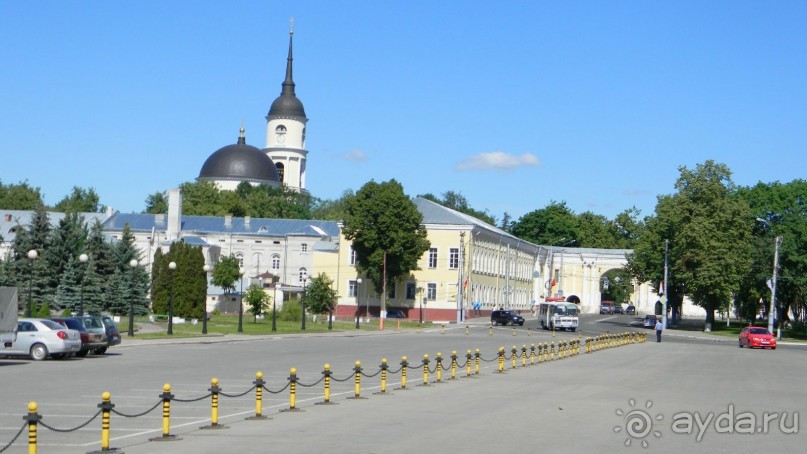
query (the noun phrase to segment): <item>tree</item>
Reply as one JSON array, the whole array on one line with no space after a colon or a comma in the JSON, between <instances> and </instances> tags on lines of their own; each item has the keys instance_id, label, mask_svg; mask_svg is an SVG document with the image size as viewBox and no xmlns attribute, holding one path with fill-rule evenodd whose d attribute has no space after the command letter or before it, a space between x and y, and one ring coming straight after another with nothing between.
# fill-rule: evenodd
<instances>
[{"instance_id":1,"label":"tree","mask_svg":"<svg viewBox=\"0 0 807 454\"><path fill-rule=\"evenodd\" d=\"M512 234L525 240L538 244L555 245L562 239L570 240L578 238L578 221L573 212L567 207L565 202L557 202L553 201L546 207L526 214L516 221L512 228Z\"/></svg>"},{"instance_id":2,"label":"tree","mask_svg":"<svg viewBox=\"0 0 807 454\"><path fill-rule=\"evenodd\" d=\"M36 187L30 187L27 181L14 185L15 184L4 185L0 180L0 209L13 210L34 210L40 207L44 207L44 204L41 193L40 188Z\"/></svg>"},{"instance_id":3,"label":"tree","mask_svg":"<svg viewBox=\"0 0 807 454\"><path fill-rule=\"evenodd\" d=\"M434 202L451 209L474 217L490 225L496 225L496 221L495 217L489 214L487 210L479 211L472 208L466 198L460 193L452 191L448 191L442 194L442 198L438 198L429 193L418 196Z\"/></svg>"},{"instance_id":4,"label":"tree","mask_svg":"<svg viewBox=\"0 0 807 454\"><path fill-rule=\"evenodd\" d=\"M737 196L737 190L731 180L731 173L727 166L710 161L698 165L694 171L680 166L680 176L675 185L678 192L670 197L660 197L656 209L656 219L648 220L648 229L654 232L642 238L629 262L629 269L640 277L649 271L658 277L657 271L663 259L664 240L668 238L670 246L670 259L673 281L679 283L681 291L707 311L705 330L711 330L715 310L727 308L740 287L742 281L750 266L750 233L752 225L751 212L746 202ZM642 263L642 259L655 261L656 265ZM653 250L661 252L652 256L646 252Z\"/></svg>"},{"instance_id":5,"label":"tree","mask_svg":"<svg viewBox=\"0 0 807 454\"><path fill-rule=\"evenodd\" d=\"M157 192L148 196L145 202L146 206L144 213L153 214L167 214L168 208L168 201L165 192Z\"/></svg>"},{"instance_id":6,"label":"tree","mask_svg":"<svg viewBox=\"0 0 807 454\"><path fill-rule=\"evenodd\" d=\"M214 265L212 272L211 283L216 286L220 287L224 290L225 294L232 294L236 289L235 284L240 278L240 262L232 253L230 256L221 258L219 262Z\"/></svg>"},{"instance_id":7,"label":"tree","mask_svg":"<svg viewBox=\"0 0 807 454\"><path fill-rule=\"evenodd\" d=\"M54 206L54 211L79 213L80 212L98 212L104 208L100 204L100 198L93 188L85 189L74 186L70 194L66 196Z\"/></svg>"},{"instance_id":8,"label":"tree","mask_svg":"<svg viewBox=\"0 0 807 454\"><path fill-rule=\"evenodd\" d=\"M382 294L385 286L383 279L386 274L386 283L390 283L418 268L418 259L430 248L426 229L422 222L422 216L415 205L404 193L402 185L393 179L388 182L378 183L371 181L365 184L348 203L348 208L343 231L347 239L353 241L353 248L357 253L357 269L373 281L376 292Z\"/></svg>"},{"instance_id":9,"label":"tree","mask_svg":"<svg viewBox=\"0 0 807 454\"><path fill-rule=\"evenodd\" d=\"M249 286L244 295L244 301L247 303L249 312L253 315L253 323L257 321L257 316L261 315L269 306L271 298L259 284L254 284Z\"/></svg>"},{"instance_id":10,"label":"tree","mask_svg":"<svg viewBox=\"0 0 807 454\"><path fill-rule=\"evenodd\" d=\"M346 217L348 202L351 199L356 196L352 190L345 190L339 199L333 200L317 200L312 208L311 215L313 219L336 221L341 221Z\"/></svg>"},{"instance_id":11,"label":"tree","mask_svg":"<svg viewBox=\"0 0 807 454\"><path fill-rule=\"evenodd\" d=\"M200 247L191 246L179 241L171 244L168 252L164 254L158 249L155 254L152 269L152 305L155 313L167 314L170 300L173 294L173 314L180 317L191 318L201 318L205 312L205 301L207 289L206 274L203 269L204 263L204 257ZM176 265L176 269L170 271L169 264L173 261Z\"/></svg>"},{"instance_id":12,"label":"tree","mask_svg":"<svg viewBox=\"0 0 807 454\"><path fill-rule=\"evenodd\" d=\"M318 314L329 313L333 310L334 303L338 297L336 292L331 285L331 281L325 273L321 273L310 280L305 293L304 303L309 312Z\"/></svg>"}]
</instances>

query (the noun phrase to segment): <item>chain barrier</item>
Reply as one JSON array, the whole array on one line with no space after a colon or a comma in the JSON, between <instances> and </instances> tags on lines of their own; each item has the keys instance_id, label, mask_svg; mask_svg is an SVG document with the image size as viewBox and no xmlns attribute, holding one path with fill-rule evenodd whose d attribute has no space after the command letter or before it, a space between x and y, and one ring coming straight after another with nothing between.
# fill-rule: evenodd
<instances>
[{"instance_id":1,"label":"chain barrier","mask_svg":"<svg viewBox=\"0 0 807 454\"><path fill-rule=\"evenodd\" d=\"M15 442L26 428L28 424L25 422L18 432L11 440L10 442L0 449L0 453L4 452L5 451L15 443Z\"/></svg>"},{"instance_id":2,"label":"chain barrier","mask_svg":"<svg viewBox=\"0 0 807 454\"><path fill-rule=\"evenodd\" d=\"M230 398L236 398L241 397L247 394L256 389L255 385L244 392L243 393L233 394L224 393L223 391L219 391L219 395Z\"/></svg>"},{"instance_id":3,"label":"chain barrier","mask_svg":"<svg viewBox=\"0 0 807 454\"><path fill-rule=\"evenodd\" d=\"M373 374L367 374L362 371L359 373L365 377L369 378L373 378L377 376L381 373L381 369L380 369Z\"/></svg>"},{"instance_id":4,"label":"chain barrier","mask_svg":"<svg viewBox=\"0 0 807 454\"><path fill-rule=\"evenodd\" d=\"M174 401L182 403L190 403L200 401L212 396L212 392L201 397L192 399L181 399L174 397L171 399Z\"/></svg>"},{"instance_id":5,"label":"chain barrier","mask_svg":"<svg viewBox=\"0 0 807 454\"><path fill-rule=\"evenodd\" d=\"M397 369L393 370L394 369L389 369L386 371L390 374L396 374L400 372L403 368L403 366L402 366Z\"/></svg>"},{"instance_id":6,"label":"chain barrier","mask_svg":"<svg viewBox=\"0 0 807 454\"><path fill-rule=\"evenodd\" d=\"M278 394L283 392L290 386L290 382L287 382L285 386L279 390L277 391L273 391L269 389L264 386L262 386L263 390L264 390L271 394Z\"/></svg>"},{"instance_id":7,"label":"chain barrier","mask_svg":"<svg viewBox=\"0 0 807 454\"><path fill-rule=\"evenodd\" d=\"M311 387L316 386L323 382L325 378L324 374L319 380L312 384L305 384L299 381L298 379L297 384L298 385L302 387Z\"/></svg>"},{"instance_id":8,"label":"chain barrier","mask_svg":"<svg viewBox=\"0 0 807 454\"><path fill-rule=\"evenodd\" d=\"M336 382L345 382L352 379L355 379L355 373L349 375L343 379L336 378L335 376L331 376L331 379Z\"/></svg>"},{"instance_id":9,"label":"chain barrier","mask_svg":"<svg viewBox=\"0 0 807 454\"><path fill-rule=\"evenodd\" d=\"M484 362L494 362L498 360L498 355L490 359L486 359L481 355L479 355L478 358L479 358Z\"/></svg>"},{"instance_id":10,"label":"chain barrier","mask_svg":"<svg viewBox=\"0 0 807 454\"><path fill-rule=\"evenodd\" d=\"M437 370L438 366L438 362L437 364L436 360L433 368L429 367L428 370L430 374L434 374Z\"/></svg>"},{"instance_id":11,"label":"chain barrier","mask_svg":"<svg viewBox=\"0 0 807 454\"><path fill-rule=\"evenodd\" d=\"M67 433L76 431L85 427L97 418L102 412L102 410L98 410L91 418L82 424L74 428L70 429L61 429L50 426L45 423L43 418L39 420L38 424L52 431L62 433Z\"/></svg>"},{"instance_id":12,"label":"chain barrier","mask_svg":"<svg viewBox=\"0 0 807 454\"><path fill-rule=\"evenodd\" d=\"M154 406L147 410L141 413L135 414L126 414L114 409L111 409L111 412L116 414L125 418L132 418L144 416L154 410L162 404L162 400L159 400Z\"/></svg>"},{"instance_id":13,"label":"chain barrier","mask_svg":"<svg viewBox=\"0 0 807 454\"><path fill-rule=\"evenodd\" d=\"M418 369L423 368L424 364L423 363L419 364L421 365L415 366L411 364L408 365L408 369L413 370L414 370Z\"/></svg>"}]
</instances>

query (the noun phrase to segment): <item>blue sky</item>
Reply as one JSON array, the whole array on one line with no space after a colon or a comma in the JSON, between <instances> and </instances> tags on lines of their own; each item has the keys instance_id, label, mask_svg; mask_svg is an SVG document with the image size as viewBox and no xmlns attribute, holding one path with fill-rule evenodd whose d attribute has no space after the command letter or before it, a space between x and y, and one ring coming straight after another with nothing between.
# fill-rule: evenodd
<instances>
[{"instance_id":1,"label":"blue sky","mask_svg":"<svg viewBox=\"0 0 807 454\"><path fill-rule=\"evenodd\" d=\"M308 117L308 188L316 197L332 199L369 181L400 180L408 194L461 192L475 208L517 217L554 201L564 201L577 213L589 211L611 217L632 206L652 215L657 195L673 193L679 165L691 168L709 159L728 164L738 185L804 178L807 120L807 2L682 1L460 2L171 1L105 2L0 2L0 180L6 184L26 181L42 189L47 203L54 204L76 186L95 188L104 203L124 212L141 211L148 195L195 179L206 158L218 148L235 142L243 119L248 144L264 147L266 112L280 92L288 43L289 17L295 17L294 78Z\"/></svg>"}]
</instances>

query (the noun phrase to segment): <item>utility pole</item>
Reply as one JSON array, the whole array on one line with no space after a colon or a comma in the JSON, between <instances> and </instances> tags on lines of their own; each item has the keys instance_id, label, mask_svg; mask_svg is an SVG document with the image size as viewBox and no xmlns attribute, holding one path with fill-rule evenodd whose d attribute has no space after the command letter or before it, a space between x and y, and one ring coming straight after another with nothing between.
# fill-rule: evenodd
<instances>
[{"instance_id":1,"label":"utility pole","mask_svg":"<svg viewBox=\"0 0 807 454\"><path fill-rule=\"evenodd\" d=\"M463 307L464 303L463 299L464 287L464 245L465 231L460 232L460 239L459 256L458 277L459 281L458 283L457 306L457 324L459 325L463 320Z\"/></svg>"},{"instance_id":2,"label":"utility pole","mask_svg":"<svg viewBox=\"0 0 807 454\"><path fill-rule=\"evenodd\" d=\"M781 236L775 236L775 249L773 267L773 275L771 285L772 294L768 320L768 331L773 333L774 325L774 311L776 307L776 294L778 270L778 265L779 247L781 240ZM777 338L781 339L781 319L777 331Z\"/></svg>"},{"instance_id":3,"label":"utility pole","mask_svg":"<svg viewBox=\"0 0 807 454\"><path fill-rule=\"evenodd\" d=\"M662 313L662 320L663 328L667 330L668 324L667 312L668 302L668 291L669 287L668 282L668 258L669 240L665 238L665 250L664 273L664 292L662 300L663 304Z\"/></svg>"}]
</instances>

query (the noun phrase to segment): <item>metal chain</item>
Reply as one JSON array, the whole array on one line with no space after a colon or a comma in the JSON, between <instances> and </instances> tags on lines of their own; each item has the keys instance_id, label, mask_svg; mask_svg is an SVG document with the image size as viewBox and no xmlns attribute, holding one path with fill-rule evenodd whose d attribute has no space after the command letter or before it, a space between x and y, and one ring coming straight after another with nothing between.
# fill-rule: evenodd
<instances>
[{"instance_id":1,"label":"metal chain","mask_svg":"<svg viewBox=\"0 0 807 454\"><path fill-rule=\"evenodd\" d=\"M232 398L236 398L241 397L249 393L254 390L257 386L254 386L242 393L235 394L231 394L225 393L220 391L219 394L225 397Z\"/></svg>"},{"instance_id":2,"label":"metal chain","mask_svg":"<svg viewBox=\"0 0 807 454\"><path fill-rule=\"evenodd\" d=\"M394 370L390 369L387 370L389 374L396 374L400 372L403 368L403 366L402 366L397 369Z\"/></svg>"},{"instance_id":3,"label":"metal chain","mask_svg":"<svg viewBox=\"0 0 807 454\"><path fill-rule=\"evenodd\" d=\"M491 359L486 359L482 356L480 354L479 358L484 362L493 362L497 360L498 360L498 356L495 357Z\"/></svg>"},{"instance_id":4,"label":"metal chain","mask_svg":"<svg viewBox=\"0 0 807 454\"><path fill-rule=\"evenodd\" d=\"M360 372L361 374L362 375L368 378L372 378L380 374L381 370L380 368L379 370L375 372L375 373L371 375L367 374L362 371Z\"/></svg>"},{"instance_id":5,"label":"metal chain","mask_svg":"<svg viewBox=\"0 0 807 454\"><path fill-rule=\"evenodd\" d=\"M436 361L433 368L428 368L428 372L431 374L434 374L437 370L437 368L438 366Z\"/></svg>"},{"instance_id":6,"label":"metal chain","mask_svg":"<svg viewBox=\"0 0 807 454\"><path fill-rule=\"evenodd\" d=\"M163 402L164 401L160 400L152 407L144 412L136 414L126 414L121 412L114 409L111 409L111 413L112 412L120 416L127 418L131 418L143 416L147 414L155 409L163 403Z\"/></svg>"},{"instance_id":7,"label":"metal chain","mask_svg":"<svg viewBox=\"0 0 807 454\"><path fill-rule=\"evenodd\" d=\"M355 377L355 374L352 374L343 379L339 379L334 376L331 376L331 379L336 382L344 382L349 380Z\"/></svg>"},{"instance_id":8,"label":"metal chain","mask_svg":"<svg viewBox=\"0 0 807 454\"><path fill-rule=\"evenodd\" d=\"M4 452L5 451L14 444L17 439L21 435L23 431L26 427L28 423L27 422L22 425L22 426L18 432L11 440L7 445L1 448L0 449L0 453Z\"/></svg>"},{"instance_id":9,"label":"metal chain","mask_svg":"<svg viewBox=\"0 0 807 454\"><path fill-rule=\"evenodd\" d=\"M422 368L423 368L424 364L422 362L421 364L417 366L409 365L408 368L412 370L416 370Z\"/></svg>"},{"instance_id":10,"label":"metal chain","mask_svg":"<svg viewBox=\"0 0 807 454\"><path fill-rule=\"evenodd\" d=\"M103 411L99 409L94 416L92 416L89 420L78 426L74 428L70 429L61 429L49 426L42 420L39 421L38 424L52 431L57 432L64 433L76 431L86 426L98 417Z\"/></svg>"},{"instance_id":11,"label":"metal chain","mask_svg":"<svg viewBox=\"0 0 807 454\"><path fill-rule=\"evenodd\" d=\"M447 371L451 369L451 361L445 363L447 363L447 365L441 365L441 366L444 371Z\"/></svg>"},{"instance_id":12,"label":"metal chain","mask_svg":"<svg viewBox=\"0 0 807 454\"><path fill-rule=\"evenodd\" d=\"M209 393L206 395L202 396L198 398L190 399L181 399L174 397L172 400L183 403L187 403L196 402L207 398L213 395L211 394L213 393Z\"/></svg>"},{"instance_id":13,"label":"metal chain","mask_svg":"<svg viewBox=\"0 0 807 454\"><path fill-rule=\"evenodd\" d=\"M277 391L273 391L269 389L264 386L263 387L264 390L272 394L277 394L281 393L287 389L290 385L291 381L287 381L286 385L281 389Z\"/></svg>"},{"instance_id":14,"label":"metal chain","mask_svg":"<svg viewBox=\"0 0 807 454\"><path fill-rule=\"evenodd\" d=\"M457 362L457 367L461 369L462 368L466 367L466 364L467 366L469 360L466 357L465 362L461 363Z\"/></svg>"},{"instance_id":15,"label":"metal chain","mask_svg":"<svg viewBox=\"0 0 807 454\"><path fill-rule=\"evenodd\" d=\"M319 380L312 384L305 384L301 382L298 379L297 383L299 386L304 387L311 387L315 386L319 384L324 380L325 376L323 375Z\"/></svg>"}]
</instances>

